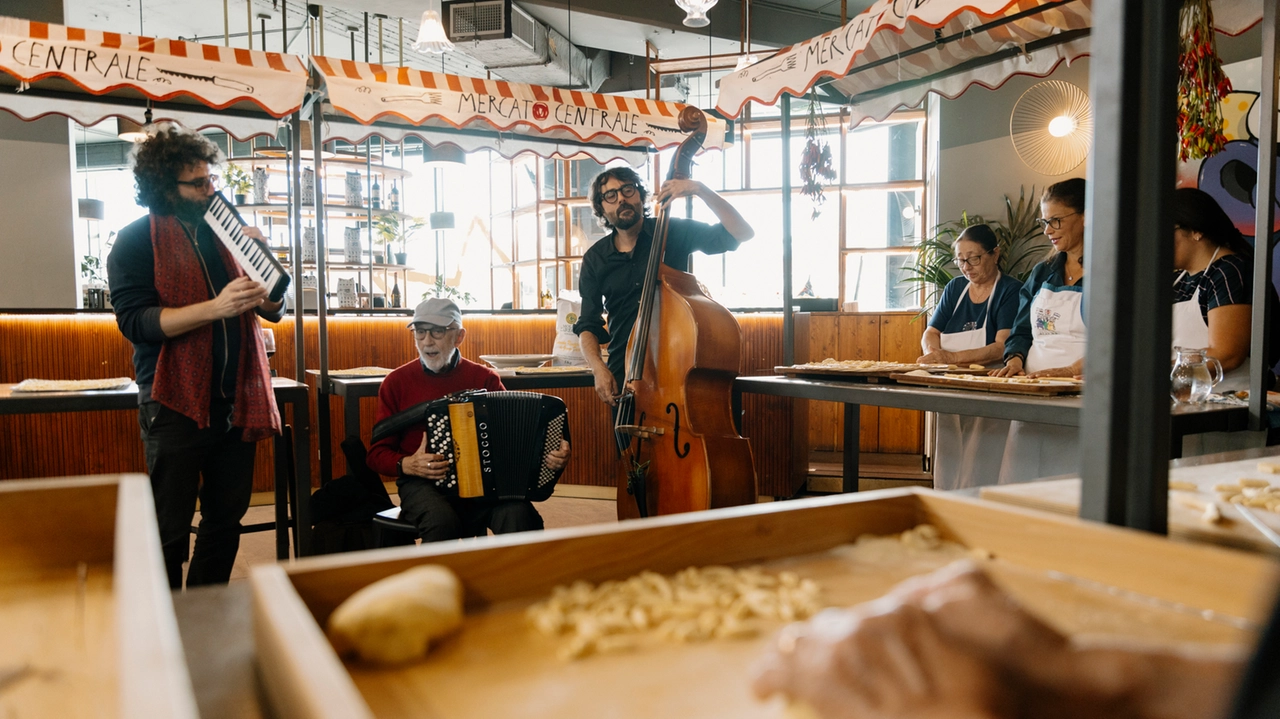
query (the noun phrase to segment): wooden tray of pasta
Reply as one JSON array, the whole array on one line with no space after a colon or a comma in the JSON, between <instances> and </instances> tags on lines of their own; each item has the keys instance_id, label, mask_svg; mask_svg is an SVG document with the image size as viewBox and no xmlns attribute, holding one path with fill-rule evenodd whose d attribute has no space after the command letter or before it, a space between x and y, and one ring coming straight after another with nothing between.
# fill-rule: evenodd
<instances>
[{"instance_id":1,"label":"wooden tray of pasta","mask_svg":"<svg viewBox=\"0 0 1280 719\"><path fill-rule=\"evenodd\" d=\"M954 389L977 391L1048 396L1078 393L1082 391L1083 382L1069 378L1053 378L1033 379L1025 377L992 377L984 374L974 375L948 372L940 374L895 373L889 376L899 383Z\"/></svg>"},{"instance_id":2,"label":"wooden tray of pasta","mask_svg":"<svg viewBox=\"0 0 1280 719\"><path fill-rule=\"evenodd\" d=\"M990 371L984 367L958 367L954 365L905 363L892 361L864 360L840 360L829 359L822 361L786 366L774 366L775 374L796 377L801 376L820 377L824 379L864 379L869 380L888 379L894 374L915 371L924 371L928 372L983 375Z\"/></svg>"},{"instance_id":3,"label":"wooden tray of pasta","mask_svg":"<svg viewBox=\"0 0 1280 719\"><path fill-rule=\"evenodd\" d=\"M1276 565L1258 555L1209 546L1174 543L1151 535L1003 505L915 489L894 489L845 496L760 505L622 523L311 559L256 567L252 574L258 662L274 712L285 718L433 717L783 717L784 706L754 701L748 689L749 667L782 622L762 622L754 636L683 643L663 641L616 653L596 653L574 661L560 658L564 640L542 635L531 627L525 610L547 597L555 585L625 579L646 571L668 574L693 566L759 567L765 574L790 572L819 586L820 605L847 605L875 598L899 581L966 555L976 555L996 580L1036 612L1069 633L1124 635L1151 642L1245 642L1255 634L1278 576ZM387 669L338 659L321 628L336 606L361 587L415 565L443 564L457 573L465 589L466 616L462 628L415 663ZM935 526L949 545L914 550L895 538L854 541L864 535L894 535L925 523Z\"/></svg>"},{"instance_id":4,"label":"wooden tray of pasta","mask_svg":"<svg viewBox=\"0 0 1280 719\"><path fill-rule=\"evenodd\" d=\"M154 717L195 718L197 714L162 563L149 481L143 474L69 479L11 480L0 482L0 618L0 703L6 717Z\"/></svg>"}]
</instances>

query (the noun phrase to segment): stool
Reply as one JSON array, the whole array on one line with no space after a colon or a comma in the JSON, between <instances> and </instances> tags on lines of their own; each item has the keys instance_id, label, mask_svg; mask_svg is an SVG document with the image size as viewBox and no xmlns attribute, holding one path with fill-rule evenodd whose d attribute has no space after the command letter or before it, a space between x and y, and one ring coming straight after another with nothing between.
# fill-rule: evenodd
<instances>
[{"instance_id":1,"label":"stool","mask_svg":"<svg viewBox=\"0 0 1280 719\"><path fill-rule=\"evenodd\" d=\"M373 539L374 548L409 545L414 543L418 535L418 530L415 525L399 518L401 508L397 506L375 514L372 519Z\"/></svg>"}]
</instances>

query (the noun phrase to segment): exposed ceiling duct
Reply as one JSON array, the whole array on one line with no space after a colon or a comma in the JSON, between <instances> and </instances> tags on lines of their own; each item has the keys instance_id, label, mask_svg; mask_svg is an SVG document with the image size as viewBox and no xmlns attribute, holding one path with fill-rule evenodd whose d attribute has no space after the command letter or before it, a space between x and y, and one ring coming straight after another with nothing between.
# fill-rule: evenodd
<instances>
[{"instance_id":1,"label":"exposed ceiling duct","mask_svg":"<svg viewBox=\"0 0 1280 719\"><path fill-rule=\"evenodd\" d=\"M610 74L610 52L602 50L585 49L572 45L564 36L540 22L509 0L446 0L443 4L445 30L456 50L479 61L496 76L507 81L596 91Z\"/></svg>"}]
</instances>

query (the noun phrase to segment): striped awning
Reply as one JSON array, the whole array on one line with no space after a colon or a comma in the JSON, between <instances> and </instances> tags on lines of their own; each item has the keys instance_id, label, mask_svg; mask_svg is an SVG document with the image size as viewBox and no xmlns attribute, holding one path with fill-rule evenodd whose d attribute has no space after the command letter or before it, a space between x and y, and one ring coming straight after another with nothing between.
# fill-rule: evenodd
<instances>
[{"instance_id":1,"label":"striped awning","mask_svg":"<svg viewBox=\"0 0 1280 719\"><path fill-rule=\"evenodd\" d=\"M123 98L144 98L155 101L190 99L212 109L224 109L239 105L254 106L278 119L300 108L309 78L304 64L299 56L84 29L0 16L0 79L22 91L31 88L59 91L75 90L95 95L115 94Z\"/></svg>"},{"instance_id":2,"label":"striped awning","mask_svg":"<svg viewBox=\"0 0 1280 719\"><path fill-rule=\"evenodd\" d=\"M1090 0L916 0L908 4L897 0L880 0L842 27L780 51L769 58L722 79L716 109L728 117L737 117L748 100L772 105L785 92L799 97L823 79L832 78L842 94L856 102L858 95L911 80L929 78L962 64L1008 50L1020 50L1038 40L1070 31L1088 30L1091 21Z\"/></svg>"},{"instance_id":3,"label":"striped awning","mask_svg":"<svg viewBox=\"0 0 1280 719\"><path fill-rule=\"evenodd\" d=\"M953 99L975 85L996 89L1014 75L1047 76L1060 65L1090 54L1091 0L912 0L880 0L841 28L779 51L767 59L723 78L716 109L727 117L737 117L748 100L772 105L784 92L799 97L821 82L825 92L849 106L851 126L867 119L881 120L901 108L917 107L930 92ZM1262 0L1213 0L1214 24L1219 32L1237 36L1258 23L1262 16Z\"/></svg>"},{"instance_id":4,"label":"striped awning","mask_svg":"<svg viewBox=\"0 0 1280 719\"><path fill-rule=\"evenodd\" d=\"M687 135L678 129L677 117L685 105L461 76L314 56L311 62L324 78L328 97L334 109L364 124L386 121L420 127L497 130L521 135L598 144L651 146L660 149L678 145ZM718 148L724 146L725 122L708 115L708 133L703 147Z\"/></svg>"}]
</instances>

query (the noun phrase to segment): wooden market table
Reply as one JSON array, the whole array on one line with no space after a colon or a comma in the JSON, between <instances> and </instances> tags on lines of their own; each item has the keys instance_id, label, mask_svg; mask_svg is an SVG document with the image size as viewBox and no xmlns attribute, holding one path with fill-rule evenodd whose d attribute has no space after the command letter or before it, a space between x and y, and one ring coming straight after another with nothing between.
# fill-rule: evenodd
<instances>
[{"instance_id":1,"label":"wooden market table","mask_svg":"<svg viewBox=\"0 0 1280 719\"><path fill-rule=\"evenodd\" d=\"M283 409L287 404L293 408L292 441L283 434L275 438L275 523L246 527L247 532L274 528L276 532L277 559L286 559L289 555L289 528L292 523L295 556L305 556L311 553L310 472L309 390L305 384L289 379L274 377L272 383L283 426L288 418ZM65 392L13 392L14 384L0 384L0 415L138 410L138 387L132 383L123 389ZM291 476L288 467L288 458L291 452L294 468Z\"/></svg>"},{"instance_id":2,"label":"wooden market table","mask_svg":"<svg viewBox=\"0 0 1280 719\"><path fill-rule=\"evenodd\" d=\"M1083 397L1078 395L1051 397L930 388L897 384L872 384L859 382L776 376L738 377L734 384L735 406L740 406L740 394L747 393L842 403L844 408L843 492L857 491L859 454L860 410L862 405L926 411L1074 427L1079 427ZM1183 436L1214 431L1240 431L1248 428L1248 407L1210 404L1199 407L1178 406L1171 413L1172 452L1179 456Z\"/></svg>"}]
</instances>

